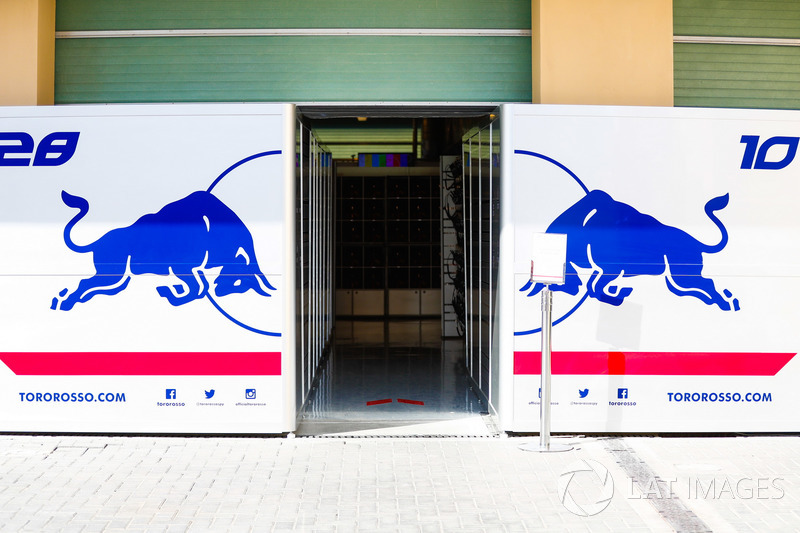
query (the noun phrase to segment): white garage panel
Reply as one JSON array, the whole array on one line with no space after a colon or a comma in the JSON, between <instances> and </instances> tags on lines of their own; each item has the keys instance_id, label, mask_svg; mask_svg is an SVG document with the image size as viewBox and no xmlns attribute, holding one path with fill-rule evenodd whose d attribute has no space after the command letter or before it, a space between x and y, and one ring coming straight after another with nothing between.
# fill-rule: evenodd
<instances>
[{"instance_id":1,"label":"white garage panel","mask_svg":"<svg viewBox=\"0 0 800 533\"><path fill-rule=\"evenodd\" d=\"M278 433L292 431L295 423L294 354L294 107L289 105L164 105L0 109L0 179L5 193L0 197L0 284L4 305L0 307L0 388L0 431L220 433Z\"/></svg>"},{"instance_id":2,"label":"white garage panel","mask_svg":"<svg viewBox=\"0 0 800 533\"><path fill-rule=\"evenodd\" d=\"M501 345L503 381L501 413L505 430L537 432L539 425L539 384L541 337L540 284L529 284L531 235L538 232L567 233L567 282L554 286L552 381L552 430L569 432L798 431L797 417L800 334L796 325L797 303L800 299L800 220L795 202L800 193L800 163L796 159L800 130L800 112L692 109L534 106L503 107L504 167L501 216Z\"/></svg>"}]
</instances>

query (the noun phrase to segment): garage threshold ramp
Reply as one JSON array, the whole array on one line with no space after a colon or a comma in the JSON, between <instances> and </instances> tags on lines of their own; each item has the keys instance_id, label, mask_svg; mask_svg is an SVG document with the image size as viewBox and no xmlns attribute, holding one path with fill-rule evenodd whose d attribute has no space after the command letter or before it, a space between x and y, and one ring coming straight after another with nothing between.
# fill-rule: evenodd
<instances>
[{"instance_id":1,"label":"garage threshold ramp","mask_svg":"<svg viewBox=\"0 0 800 533\"><path fill-rule=\"evenodd\" d=\"M422 419L406 420L333 420L335 419L301 421L296 433L296 437L313 438L395 437L424 438L456 437L461 438L495 438L501 435L497 425L495 417L487 414L479 414L450 419L440 419L426 420Z\"/></svg>"}]
</instances>

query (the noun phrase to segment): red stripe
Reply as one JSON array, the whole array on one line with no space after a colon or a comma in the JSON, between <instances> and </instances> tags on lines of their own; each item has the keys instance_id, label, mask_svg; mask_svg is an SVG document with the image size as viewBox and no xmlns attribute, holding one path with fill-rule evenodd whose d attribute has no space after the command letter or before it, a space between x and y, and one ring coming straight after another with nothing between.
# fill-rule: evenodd
<instances>
[{"instance_id":1,"label":"red stripe","mask_svg":"<svg viewBox=\"0 0 800 533\"><path fill-rule=\"evenodd\" d=\"M551 358L552 374L569 375L697 375L720 376L774 376L797 354L791 353L671 352L553 352ZM538 375L541 371L541 352L519 351L514 353L514 375Z\"/></svg>"},{"instance_id":2,"label":"red stripe","mask_svg":"<svg viewBox=\"0 0 800 533\"><path fill-rule=\"evenodd\" d=\"M424 402L422 401L411 400L405 399L399 399L397 400L400 404L401 403L416 405L424 405Z\"/></svg>"},{"instance_id":3,"label":"red stripe","mask_svg":"<svg viewBox=\"0 0 800 533\"><path fill-rule=\"evenodd\" d=\"M366 402L367 407L368 406L383 404L390 403L392 402L392 399L384 399L380 400L370 401Z\"/></svg>"},{"instance_id":4,"label":"red stripe","mask_svg":"<svg viewBox=\"0 0 800 533\"><path fill-rule=\"evenodd\" d=\"M281 352L14 352L0 354L0 360L17 375L32 375L43 376L68 375L121 376L129 375L212 376L248 376L281 375Z\"/></svg>"}]
</instances>

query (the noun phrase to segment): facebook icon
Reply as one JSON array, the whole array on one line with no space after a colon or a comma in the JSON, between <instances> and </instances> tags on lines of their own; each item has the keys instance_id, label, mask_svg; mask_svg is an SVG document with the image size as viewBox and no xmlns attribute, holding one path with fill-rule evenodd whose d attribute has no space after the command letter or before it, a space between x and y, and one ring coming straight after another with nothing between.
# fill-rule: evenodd
<instances>
[{"instance_id":1,"label":"facebook icon","mask_svg":"<svg viewBox=\"0 0 800 533\"><path fill-rule=\"evenodd\" d=\"M628 397L628 388L618 388L618 399L627 399Z\"/></svg>"},{"instance_id":2,"label":"facebook icon","mask_svg":"<svg viewBox=\"0 0 800 533\"><path fill-rule=\"evenodd\" d=\"M176 389L166 389L166 399L168 399L172 400L176 399Z\"/></svg>"}]
</instances>

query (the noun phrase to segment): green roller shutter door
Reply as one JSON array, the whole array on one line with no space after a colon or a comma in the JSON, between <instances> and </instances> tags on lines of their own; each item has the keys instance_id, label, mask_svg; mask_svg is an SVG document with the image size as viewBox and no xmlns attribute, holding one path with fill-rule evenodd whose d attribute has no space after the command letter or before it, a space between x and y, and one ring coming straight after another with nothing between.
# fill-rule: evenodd
<instances>
[{"instance_id":1,"label":"green roller shutter door","mask_svg":"<svg viewBox=\"0 0 800 533\"><path fill-rule=\"evenodd\" d=\"M530 29L530 0L398 0L392 1L378 0L208 0L57 0L57 29L61 31L92 30L187 29L230 28L469 28Z\"/></svg>"},{"instance_id":2,"label":"green roller shutter door","mask_svg":"<svg viewBox=\"0 0 800 533\"><path fill-rule=\"evenodd\" d=\"M674 46L674 101L677 106L736 107L751 108L800 109L800 47L746 44L710 44L677 42ZM775 39L800 39L800 3L795 0L674 0L674 35L679 36L725 37Z\"/></svg>"},{"instance_id":3,"label":"green roller shutter door","mask_svg":"<svg viewBox=\"0 0 800 533\"><path fill-rule=\"evenodd\" d=\"M707 44L676 44L674 50L675 78L675 106L729 107L786 109L800 109L800 48L792 47Z\"/></svg>"},{"instance_id":4,"label":"green roller shutter door","mask_svg":"<svg viewBox=\"0 0 800 533\"><path fill-rule=\"evenodd\" d=\"M529 36L473 35L464 36L303 35L93 38L58 38L56 44L56 103L187 101L531 101L531 41ZM328 28L378 29L382 28L530 30L530 4L529 0L408 2L387 3L361 0L349 3L323 2L234 0L109 2L104 0L64 0L57 3L57 31L66 32L124 30L152 30Z\"/></svg>"},{"instance_id":5,"label":"green roller shutter door","mask_svg":"<svg viewBox=\"0 0 800 533\"><path fill-rule=\"evenodd\" d=\"M800 3L795 0L673 0L673 19L675 35L693 35L727 37L756 37L795 38L800 37Z\"/></svg>"}]
</instances>

